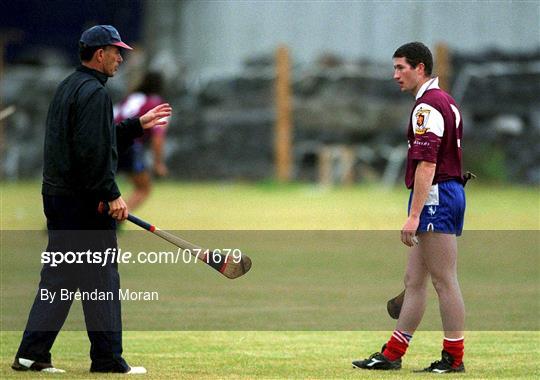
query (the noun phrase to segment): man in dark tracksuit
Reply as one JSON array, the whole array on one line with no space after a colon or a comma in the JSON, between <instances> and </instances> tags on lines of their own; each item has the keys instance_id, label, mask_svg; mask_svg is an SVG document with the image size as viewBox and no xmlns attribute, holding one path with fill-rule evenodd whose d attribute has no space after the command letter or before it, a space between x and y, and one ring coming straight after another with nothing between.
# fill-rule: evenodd
<instances>
[{"instance_id":1,"label":"man in dark tracksuit","mask_svg":"<svg viewBox=\"0 0 540 380\"><path fill-rule=\"evenodd\" d=\"M117 247L115 228L116 222L127 218L128 210L115 181L118 151L130 146L134 138L143 135L143 129L166 124L165 118L171 115L169 104L161 104L139 118L128 119L115 126L113 122L112 102L104 86L108 78L114 76L122 60L121 49L132 49L121 40L116 28L108 25L98 25L87 30L81 36L79 52L82 64L59 85L49 109L46 124L42 194L49 239L47 252L104 252ZM129 367L122 357L122 334L120 301L118 297L120 282L116 263L99 264L86 259L81 263L51 265L46 262L42 269L39 287L15 361L11 367L16 370L31 370L49 372L65 372L52 366L50 350L68 314L73 298L60 300L61 292L110 292L115 296L108 300L82 300L86 326L91 345L91 372L145 373L144 367ZM108 201L109 215L97 212L100 201ZM42 296L54 292L57 297L52 301Z\"/></svg>"}]
</instances>

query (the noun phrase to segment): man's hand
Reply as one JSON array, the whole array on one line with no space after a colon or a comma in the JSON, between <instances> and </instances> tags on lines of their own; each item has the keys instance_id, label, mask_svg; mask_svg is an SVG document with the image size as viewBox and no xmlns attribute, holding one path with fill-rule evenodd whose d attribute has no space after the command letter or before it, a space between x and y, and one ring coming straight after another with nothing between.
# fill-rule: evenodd
<instances>
[{"instance_id":1,"label":"man's hand","mask_svg":"<svg viewBox=\"0 0 540 380\"><path fill-rule=\"evenodd\" d=\"M406 245L410 247L418 243L416 236L416 232L419 225L419 217L409 216L406 221L401 231L401 241Z\"/></svg>"},{"instance_id":2,"label":"man's hand","mask_svg":"<svg viewBox=\"0 0 540 380\"><path fill-rule=\"evenodd\" d=\"M121 196L116 199L112 201L108 202L109 206L109 214L110 216L118 221L122 221L128 218L128 209L126 204L122 198Z\"/></svg>"},{"instance_id":3,"label":"man's hand","mask_svg":"<svg viewBox=\"0 0 540 380\"><path fill-rule=\"evenodd\" d=\"M155 107L149 111L139 118L142 128L145 129L151 128L155 126L164 126L168 124L167 118L171 116L172 110L171 106L167 103L163 103Z\"/></svg>"},{"instance_id":4,"label":"man's hand","mask_svg":"<svg viewBox=\"0 0 540 380\"><path fill-rule=\"evenodd\" d=\"M401 241L406 245L410 247L418 243L416 236L416 232L418 228L420 220L420 216L427 200L430 191L436 168L436 164L431 162L424 161L420 161L416 167L414 185L410 209L409 212L409 216L401 231Z\"/></svg>"}]
</instances>

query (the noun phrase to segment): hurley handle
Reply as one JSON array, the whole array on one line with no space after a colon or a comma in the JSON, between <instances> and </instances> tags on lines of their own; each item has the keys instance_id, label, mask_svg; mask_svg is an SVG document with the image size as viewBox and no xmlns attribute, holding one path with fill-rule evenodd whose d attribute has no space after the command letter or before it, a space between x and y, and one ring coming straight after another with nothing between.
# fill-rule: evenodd
<instances>
[{"instance_id":1,"label":"hurley handle","mask_svg":"<svg viewBox=\"0 0 540 380\"><path fill-rule=\"evenodd\" d=\"M128 214L128 220L142 228L151 232L155 232L156 227L147 222L131 214ZM108 202L101 201L98 206L98 212L104 214L109 212L110 208L108 204Z\"/></svg>"}]
</instances>

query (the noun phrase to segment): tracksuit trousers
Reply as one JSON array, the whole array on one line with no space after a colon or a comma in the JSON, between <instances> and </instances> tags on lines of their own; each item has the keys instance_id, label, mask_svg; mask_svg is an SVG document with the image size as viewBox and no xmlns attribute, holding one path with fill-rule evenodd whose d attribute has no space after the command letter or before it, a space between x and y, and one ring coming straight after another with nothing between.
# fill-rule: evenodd
<instances>
[{"instance_id":1,"label":"tracksuit trousers","mask_svg":"<svg viewBox=\"0 0 540 380\"><path fill-rule=\"evenodd\" d=\"M45 263L42 268L39 286L17 354L18 357L51 364L51 348L68 315L73 300L73 296L78 289L81 293L112 294L114 298L105 300L82 300L86 327L91 346L90 350L91 366L90 370L96 372L126 372L130 368L122 357L122 334L121 307L118 295L120 284L117 263L89 263L86 255L81 263ZM107 215L100 214L97 209L100 200L93 197L84 197L49 195L43 195L44 212L47 218L48 240L47 252L105 252L108 248L117 250L116 229L116 222ZM53 293L55 298L51 299Z\"/></svg>"}]
</instances>

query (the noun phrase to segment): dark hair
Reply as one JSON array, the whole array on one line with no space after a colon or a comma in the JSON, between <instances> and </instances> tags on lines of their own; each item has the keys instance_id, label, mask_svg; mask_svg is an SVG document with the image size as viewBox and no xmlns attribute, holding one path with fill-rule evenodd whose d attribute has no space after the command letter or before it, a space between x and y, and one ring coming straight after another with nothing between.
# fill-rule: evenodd
<instances>
[{"instance_id":1,"label":"dark hair","mask_svg":"<svg viewBox=\"0 0 540 380\"><path fill-rule=\"evenodd\" d=\"M95 52L100 49L103 49L107 46L89 46L81 42L79 42L79 55L81 62L86 62L91 60Z\"/></svg>"},{"instance_id":2,"label":"dark hair","mask_svg":"<svg viewBox=\"0 0 540 380\"><path fill-rule=\"evenodd\" d=\"M425 67L425 72L427 76L431 76L433 67L433 58L429 48L420 42L413 42L402 45L394 52L393 58L405 58L408 64L415 68L417 67L419 63L423 63Z\"/></svg>"},{"instance_id":3,"label":"dark hair","mask_svg":"<svg viewBox=\"0 0 540 380\"><path fill-rule=\"evenodd\" d=\"M157 72L147 72L142 79L140 83L135 90L137 92L141 92L145 94L156 94L161 95L163 88L163 78L161 74Z\"/></svg>"}]
</instances>

